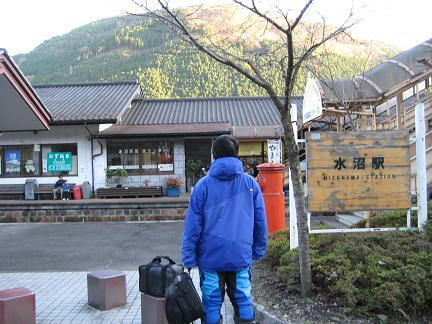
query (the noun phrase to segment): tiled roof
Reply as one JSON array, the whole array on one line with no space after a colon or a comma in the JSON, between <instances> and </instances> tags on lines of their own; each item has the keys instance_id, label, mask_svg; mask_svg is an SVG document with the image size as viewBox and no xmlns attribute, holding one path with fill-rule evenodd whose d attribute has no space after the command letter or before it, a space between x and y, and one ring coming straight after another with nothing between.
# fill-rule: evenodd
<instances>
[{"instance_id":1,"label":"tiled roof","mask_svg":"<svg viewBox=\"0 0 432 324\"><path fill-rule=\"evenodd\" d=\"M323 92L323 100L329 102L335 101L342 102L379 101L385 97L389 97L402 86L404 86L421 76L432 72L432 38L424 42L389 59L352 79L341 79L320 81Z\"/></svg>"},{"instance_id":2,"label":"tiled roof","mask_svg":"<svg viewBox=\"0 0 432 324\"><path fill-rule=\"evenodd\" d=\"M94 123L103 122L110 122L115 123L119 115L122 111L133 99L140 85L136 82L108 82L104 83L92 83L70 84L46 85L38 85L32 86L44 104L52 115L53 124L81 123L84 122Z\"/></svg>"},{"instance_id":3,"label":"tiled roof","mask_svg":"<svg viewBox=\"0 0 432 324\"><path fill-rule=\"evenodd\" d=\"M146 100L134 101L131 108L125 111L124 115L122 116L120 124L125 125L154 125L177 124L216 123L226 122L233 126L249 127L250 126L268 126L281 125L280 117L279 113L270 98L266 97L224 97L222 98L204 98L182 99L152 100ZM297 106L300 113L302 106L302 97L293 97L293 101Z\"/></svg>"}]
</instances>

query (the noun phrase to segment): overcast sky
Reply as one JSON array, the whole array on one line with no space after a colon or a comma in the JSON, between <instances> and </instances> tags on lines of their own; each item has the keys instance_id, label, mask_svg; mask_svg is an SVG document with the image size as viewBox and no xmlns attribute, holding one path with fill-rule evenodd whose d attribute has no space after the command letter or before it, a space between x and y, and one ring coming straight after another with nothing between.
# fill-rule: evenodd
<instances>
[{"instance_id":1,"label":"overcast sky","mask_svg":"<svg viewBox=\"0 0 432 324\"><path fill-rule=\"evenodd\" d=\"M124 14L128 11L138 11L137 7L129 0L13 0L3 2L1 6L1 20L3 28L0 34L0 48L6 48L11 55L29 52L45 40L55 36L64 34L82 25L107 17ZM354 35L369 40L381 41L404 50L414 46L432 37L431 15L432 11L432 0L354 0L356 7L367 5L362 14L363 19L353 30ZM312 10L323 12L330 22L336 24L351 3L351 0L317 0ZM186 1L176 1L183 5L194 4L198 2L194 0ZM281 6L288 1L280 0ZM295 0L294 2L301 3L305 1Z\"/></svg>"}]
</instances>

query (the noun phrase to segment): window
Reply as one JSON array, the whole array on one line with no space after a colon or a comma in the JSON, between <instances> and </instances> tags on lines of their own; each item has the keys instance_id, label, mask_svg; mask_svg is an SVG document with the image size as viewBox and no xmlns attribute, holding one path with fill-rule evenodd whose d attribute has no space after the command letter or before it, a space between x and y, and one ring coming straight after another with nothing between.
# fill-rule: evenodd
<instances>
[{"instance_id":1,"label":"window","mask_svg":"<svg viewBox=\"0 0 432 324\"><path fill-rule=\"evenodd\" d=\"M20 146L6 146L3 148L4 154L2 154L2 159L4 155L4 162L5 170L4 175L9 177L18 176L35 176L40 175L40 156L39 147L35 145L22 145Z\"/></svg>"},{"instance_id":2,"label":"window","mask_svg":"<svg viewBox=\"0 0 432 324\"><path fill-rule=\"evenodd\" d=\"M71 144L54 144L42 145L42 174L45 176L57 176L61 174L66 175L78 175L78 161L77 146L76 142ZM54 163L56 165L54 168Z\"/></svg>"},{"instance_id":3,"label":"window","mask_svg":"<svg viewBox=\"0 0 432 324\"><path fill-rule=\"evenodd\" d=\"M173 162L173 144L170 142L148 142L146 143L108 143L107 148L107 155L108 159L107 163L109 169L123 169L127 170L129 174L173 174L174 169Z\"/></svg>"},{"instance_id":4,"label":"window","mask_svg":"<svg viewBox=\"0 0 432 324\"><path fill-rule=\"evenodd\" d=\"M123 169L127 170L129 174L140 174L140 169L139 144L127 143L112 144L108 146L108 151L107 155L108 159L108 167L111 169Z\"/></svg>"},{"instance_id":5,"label":"window","mask_svg":"<svg viewBox=\"0 0 432 324\"><path fill-rule=\"evenodd\" d=\"M0 175L4 177L15 177L54 176L61 174L66 175L78 175L77 143L72 144L58 144L46 145L44 144L4 146L0 146ZM49 170L49 166L53 159L49 160L48 155L50 153L58 153L56 162L57 168L61 170L66 166L68 171L56 171Z\"/></svg>"}]
</instances>

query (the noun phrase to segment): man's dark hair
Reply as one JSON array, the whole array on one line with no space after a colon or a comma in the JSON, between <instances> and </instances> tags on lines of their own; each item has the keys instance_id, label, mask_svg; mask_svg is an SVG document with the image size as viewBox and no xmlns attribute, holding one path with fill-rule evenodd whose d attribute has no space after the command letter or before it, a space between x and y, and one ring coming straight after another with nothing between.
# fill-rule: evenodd
<instances>
[{"instance_id":1,"label":"man's dark hair","mask_svg":"<svg viewBox=\"0 0 432 324\"><path fill-rule=\"evenodd\" d=\"M216 159L224 157L233 157L237 158L238 157L239 145L238 141L232 136L230 135L222 135L218 137L217 137L213 145L212 152L213 150L213 158Z\"/></svg>"}]
</instances>

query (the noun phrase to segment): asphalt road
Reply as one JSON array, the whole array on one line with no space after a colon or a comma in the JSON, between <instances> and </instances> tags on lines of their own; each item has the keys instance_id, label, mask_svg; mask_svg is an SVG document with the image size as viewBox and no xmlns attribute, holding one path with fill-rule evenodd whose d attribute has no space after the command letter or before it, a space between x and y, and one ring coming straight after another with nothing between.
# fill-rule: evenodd
<instances>
[{"instance_id":1,"label":"asphalt road","mask_svg":"<svg viewBox=\"0 0 432 324\"><path fill-rule=\"evenodd\" d=\"M0 272L33 272L56 271L92 271L102 269L137 270L138 266L149 262L155 255L170 255L176 262L180 261L183 222L164 222L160 223L71 223L49 224L0 224Z\"/></svg>"}]
</instances>

